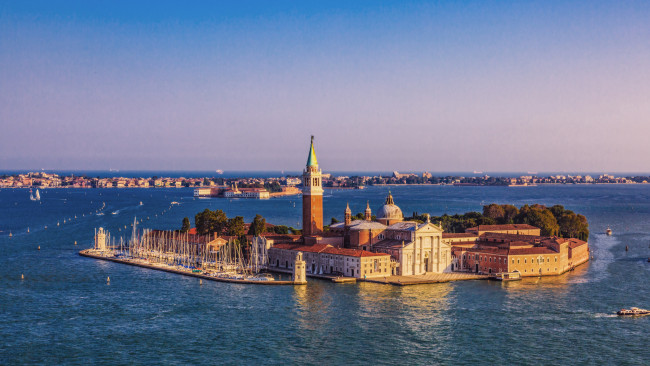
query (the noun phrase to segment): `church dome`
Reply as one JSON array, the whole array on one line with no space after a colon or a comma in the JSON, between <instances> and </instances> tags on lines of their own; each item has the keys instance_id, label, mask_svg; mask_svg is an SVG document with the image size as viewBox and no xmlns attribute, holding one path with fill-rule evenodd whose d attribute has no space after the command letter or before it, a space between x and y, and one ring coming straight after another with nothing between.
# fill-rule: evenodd
<instances>
[{"instance_id":1,"label":"church dome","mask_svg":"<svg viewBox=\"0 0 650 366\"><path fill-rule=\"evenodd\" d=\"M398 206L394 204L393 198L390 192L384 205L380 208L377 215L377 219L382 219L388 221L388 220L393 221L403 221L403 215L401 210Z\"/></svg>"}]
</instances>

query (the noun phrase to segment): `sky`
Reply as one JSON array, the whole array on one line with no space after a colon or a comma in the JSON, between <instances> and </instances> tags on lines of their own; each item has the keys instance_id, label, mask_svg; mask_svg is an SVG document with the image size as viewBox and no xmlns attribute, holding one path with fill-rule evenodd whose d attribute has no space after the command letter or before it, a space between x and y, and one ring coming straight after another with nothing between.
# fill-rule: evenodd
<instances>
[{"instance_id":1,"label":"sky","mask_svg":"<svg viewBox=\"0 0 650 366\"><path fill-rule=\"evenodd\" d=\"M646 1L269 1L0 1L0 169L153 170L298 170L305 166L311 134L315 136L316 153L323 171L499 171L650 172L650 2Z\"/></svg>"}]
</instances>

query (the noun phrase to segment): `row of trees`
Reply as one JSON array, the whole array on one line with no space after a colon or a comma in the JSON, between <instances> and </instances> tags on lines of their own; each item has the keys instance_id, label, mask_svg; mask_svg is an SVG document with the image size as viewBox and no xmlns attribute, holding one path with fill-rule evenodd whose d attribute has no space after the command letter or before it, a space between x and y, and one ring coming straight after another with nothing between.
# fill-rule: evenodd
<instances>
[{"instance_id":1,"label":"row of trees","mask_svg":"<svg viewBox=\"0 0 650 366\"><path fill-rule=\"evenodd\" d=\"M490 204L483 207L483 213L471 212L463 214L435 216L430 218L432 222L441 223L445 232L462 233L468 228L480 225L511 224L527 224L541 228L542 236L558 236L566 238L576 238L586 241L589 235L589 225L585 216L566 209L561 205L556 205L549 208L543 205L536 204L532 205L525 205L519 208L513 205ZM413 212L413 216L405 219L422 222L426 221L426 216Z\"/></svg>"},{"instance_id":2,"label":"row of trees","mask_svg":"<svg viewBox=\"0 0 650 366\"><path fill-rule=\"evenodd\" d=\"M518 209L514 206L510 205L504 205L492 204L484 206L483 215L491 219L500 224L529 224L540 228L543 235L550 236L555 235L569 238L576 238L587 241L589 234L589 227L588 222L585 216L566 209L561 205L555 205L551 207L547 207L539 204L531 205L525 205Z\"/></svg>"},{"instance_id":3,"label":"row of trees","mask_svg":"<svg viewBox=\"0 0 650 366\"><path fill-rule=\"evenodd\" d=\"M207 208L194 216L195 226L199 235L211 235L215 233L222 235L241 237L247 234L256 236L266 232L272 232L278 234L300 234L301 230L282 225L274 226L268 226L264 217L259 214L255 216L247 231L243 216L237 216L233 218L228 218L222 210L217 210L213 211ZM181 232L186 232L190 230L191 226L189 217L185 217L182 222Z\"/></svg>"},{"instance_id":4,"label":"row of trees","mask_svg":"<svg viewBox=\"0 0 650 366\"><path fill-rule=\"evenodd\" d=\"M217 210L213 211L206 208L205 210L195 215L195 226L197 230L197 234L204 235L210 235L217 232L220 235L224 235L240 237L246 235L246 225L242 216L237 216L233 218L228 218L222 210ZM186 229L186 223L189 223L189 219L184 221L183 229Z\"/></svg>"}]
</instances>

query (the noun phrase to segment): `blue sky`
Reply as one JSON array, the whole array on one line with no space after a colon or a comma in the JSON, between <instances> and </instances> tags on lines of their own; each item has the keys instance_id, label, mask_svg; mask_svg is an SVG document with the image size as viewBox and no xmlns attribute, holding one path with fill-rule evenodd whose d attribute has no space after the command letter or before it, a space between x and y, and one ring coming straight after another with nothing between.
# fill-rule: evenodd
<instances>
[{"instance_id":1,"label":"blue sky","mask_svg":"<svg viewBox=\"0 0 650 366\"><path fill-rule=\"evenodd\" d=\"M296 170L305 164L310 134L316 135L316 152L324 170L535 171L649 171L650 99L650 2L512 2L326 1L290 2L274 1L246 2L0 1L0 169L39 169Z\"/></svg>"}]
</instances>

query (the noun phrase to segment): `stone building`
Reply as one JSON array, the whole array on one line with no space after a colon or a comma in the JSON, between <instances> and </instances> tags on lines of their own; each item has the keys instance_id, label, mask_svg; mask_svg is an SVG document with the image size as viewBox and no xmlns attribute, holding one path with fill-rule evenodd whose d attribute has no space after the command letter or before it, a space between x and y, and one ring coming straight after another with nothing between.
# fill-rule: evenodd
<instances>
[{"instance_id":1,"label":"stone building","mask_svg":"<svg viewBox=\"0 0 650 366\"><path fill-rule=\"evenodd\" d=\"M533 235L504 234L499 232L485 232L473 242L457 242L453 244L453 253L455 270L489 274L507 272L518 272L523 276L558 275L564 273L589 260L589 247L587 242L572 238L544 237Z\"/></svg>"},{"instance_id":2,"label":"stone building","mask_svg":"<svg viewBox=\"0 0 650 366\"><path fill-rule=\"evenodd\" d=\"M294 265L295 252L302 252L307 274L320 275L332 275L362 278L380 277L390 275L390 256L383 253L375 253L367 251L334 247L328 244L318 244L308 245L288 243L284 244L275 244L269 251L269 268L292 270Z\"/></svg>"}]
</instances>

